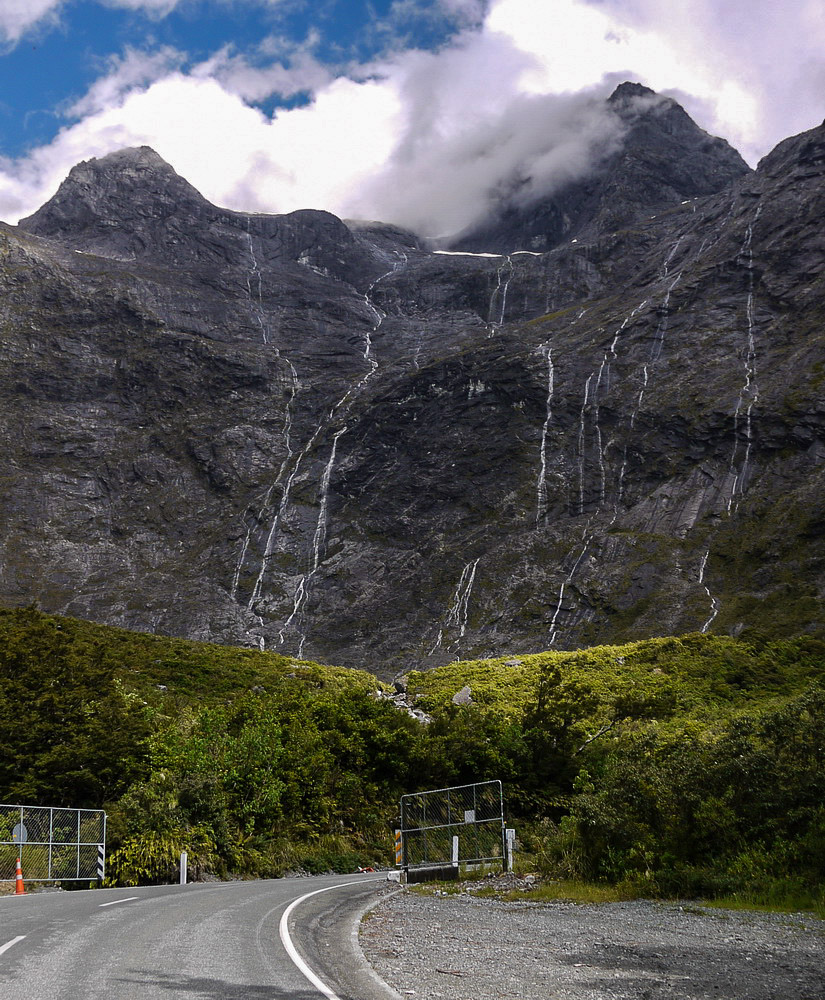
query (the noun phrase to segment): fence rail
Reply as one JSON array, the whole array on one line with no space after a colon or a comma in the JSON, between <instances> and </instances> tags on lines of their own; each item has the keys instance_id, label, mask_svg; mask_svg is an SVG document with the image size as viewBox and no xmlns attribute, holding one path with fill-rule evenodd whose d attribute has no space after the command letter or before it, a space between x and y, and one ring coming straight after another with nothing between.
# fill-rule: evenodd
<instances>
[{"instance_id":1,"label":"fence rail","mask_svg":"<svg viewBox=\"0 0 825 1000\"><path fill-rule=\"evenodd\" d=\"M401 800L401 855L399 863L403 868L453 865L466 863L505 862L506 848L502 786L500 781L489 781L405 795Z\"/></svg>"},{"instance_id":2,"label":"fence rail","mask_svg":"<svg viewBox=\"0 0 825 1000\"><path fill-rule=\"evenodd\" d=\"M20 857L25 881L85 881L104 877L106 814L101 810L76 809L0 804L0 882L15 879L16 861Z\"/></svg>"}]
</instances>

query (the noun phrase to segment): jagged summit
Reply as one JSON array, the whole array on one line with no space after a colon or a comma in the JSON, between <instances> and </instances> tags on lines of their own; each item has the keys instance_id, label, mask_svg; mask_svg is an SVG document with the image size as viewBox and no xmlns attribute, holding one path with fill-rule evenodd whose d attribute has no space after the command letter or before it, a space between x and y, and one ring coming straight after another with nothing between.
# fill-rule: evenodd
<instances>
[{"instance_id":1,"label":"jagged summit","mask_svg":"<svg viewBox=\"0 0 825 1000\"><path fill-rule=\"evenodd\" d=\"M312 209L280 216L238 214L211 206L148 149L128 150L81 165L27 226L56 234L42 239L0 226L0 310L5 338L0 380L0 431L7 451L0 502L0 599L160 633L220 640L392 674L447 661L701 631L735 635L754 628L756 641L808 631L821 634L825 613L825 345L821 333L825 302L825 131L819 129L783 143L755 172L694 124L676 102L630 85L620 90L624 143L591 179L495 221L487 235L506 249L539 250L555 239L548 253L438 253L396 225L349 223Z\"/></svg>"},{"instance_id":2,"label":"jagged summit","mask_svg":"<svg viewBox=\"0 0 825 1000\"><path fill-rule=\"evenodd\" d=\"M92 158L84 163L94 163L101 167L116 166L120 168L127 166L164 169L174 172L172 167L151 147L143 145L136 147L126 147L113 151L98 158Z\"/></svg>"},{"instance_id":3,"label":"jagged summit","mask_svg":"<svg viewBox=\"0 0 825 1000\"><path fill-rule=\"evenodd\" d=\"M658 97L655 91L637 82L625 81L617 86L608 99L608 105L620 105L638 98L652 97L654 98Z\"/></svg>"},{"instance_id":4,"label":"jagged summit","mask_svg":"<svg viewBox=\"0 0 825 1000\"><path fill-rule=\"evenodd\" d=\"M101 157L81 162L72 169L54 196L32 215L20 222L20 228L39 236L57 240L78 249L107 256L131 259L151 253L153 248L174 238L173 229L201 223L214 212L208 201L149 146L123 148Z\"/></svg>"},{"instance_id":5,"label":"jagged summit","mask_svg":"<svg viewBox=\"0 0 825 1000\"><path fill-rule=\"evenodd\" d=\"M606 108L620 119L624 135L620 148L606 158L596 171L526 205L512 200L501 202L490 220L451 241L454 249L507 252L519 249L545 251L572 239L594 238L631 224L636 220L690 198L717 193L750 170L746 162L725 140L710 136L696 124L678 103L638 83L626 82L619 85L607 101Z\"/></svg>"}]
</instances>

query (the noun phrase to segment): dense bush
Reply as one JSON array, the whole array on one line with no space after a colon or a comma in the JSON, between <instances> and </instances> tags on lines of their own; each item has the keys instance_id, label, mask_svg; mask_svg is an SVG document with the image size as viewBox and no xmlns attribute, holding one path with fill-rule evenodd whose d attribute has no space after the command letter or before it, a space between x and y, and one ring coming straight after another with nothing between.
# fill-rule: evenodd
<instances>
[{"instance_id":1,"label":"dense bush","mask_svg":"<svg viewBox=\"0 0 825 1000\"><path fill-rule=\"evenodd\" d=\"M433 717L426 727L377 696L378 682L371 675L260 653L137 634L45 615L31 608L0 613L0 799L9 802L108 808L111 878L126 884L174 880L180 851L188 850L191 872L275 876L298 868L312 872L390 862L398 798L405 792L493 778L503 779L509 810L536 865L549 876L609 881L630 894L815 893L825 877L825 644L810 637L770 644L698 635L505 660L457 663L409 677L410 693ZM457 707L450 698L468 684L473 702Z\"/></svg>"}]
</instances>

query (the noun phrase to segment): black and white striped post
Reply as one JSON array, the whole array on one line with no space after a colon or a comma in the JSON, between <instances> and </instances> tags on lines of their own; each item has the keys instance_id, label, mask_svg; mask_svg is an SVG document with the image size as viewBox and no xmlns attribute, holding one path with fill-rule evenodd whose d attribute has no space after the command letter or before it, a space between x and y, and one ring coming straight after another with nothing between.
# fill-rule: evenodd
<instances>
[{"instance_id":1,"label":"black and white striped post","mask_svg":"<svg viewBox=\"0 0 825 1000\"><path fill-rule=\"evenodd\" d=\"M105 876L105 844L99 844L97 851L97 877L99 885L101 885Z\"/></svg>"}]
</instances>

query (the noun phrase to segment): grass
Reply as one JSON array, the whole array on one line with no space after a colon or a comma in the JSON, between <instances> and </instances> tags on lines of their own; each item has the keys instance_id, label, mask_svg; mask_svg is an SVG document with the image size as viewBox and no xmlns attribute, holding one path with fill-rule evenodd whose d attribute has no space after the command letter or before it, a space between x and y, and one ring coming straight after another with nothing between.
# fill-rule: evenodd
<instances>
[{"instance_id":1,"label":"grass","mask_svg":"<svg viewBox=\"0 0 825 1000\"><path fill-rule=\"evenodd\" d=\"M581 904L596 904L623 901L637 897L622 892L619 886L563 880L544 883L529 891L512 890L497 897L507 901L554 902L569 902Z\"/></svg>"},{"instance_id":2,"label":"grass","mask_svg":"<svg viewBox=\"0 0 825 1000\"><path fill-rule=\"evenodd\" d=\"M704 906L714 908L739 911L753 911L779 913L813 913L820 919L825 920L825 889L815 893L788 887L783 887L778 890L767 892L748 892L734 893L702 902Z\"/></svg>"},{"instance_id":3,"label":"grass","mask_svg":"<svg viewBox=\"0 0 825 1000\"><path fill-rule=\"evenodd\" d=\"M562 902L587 905L622 902L654 897L646 896L638 887L571 880L554 880L537 884L535 888L523 889L498 890L492 885L474 889L465 882L427 882L408 886L407 891L426 896L449 896L465 894L481 898L494 898L502 901L539 903ZM774 913L811 913L825 920L825 891L814 893L786 887L781 887L772 893L745 892L694 901L692 909L702 913L707 908L722 910L767 912Z\"/></svg>"}]
</instances>

